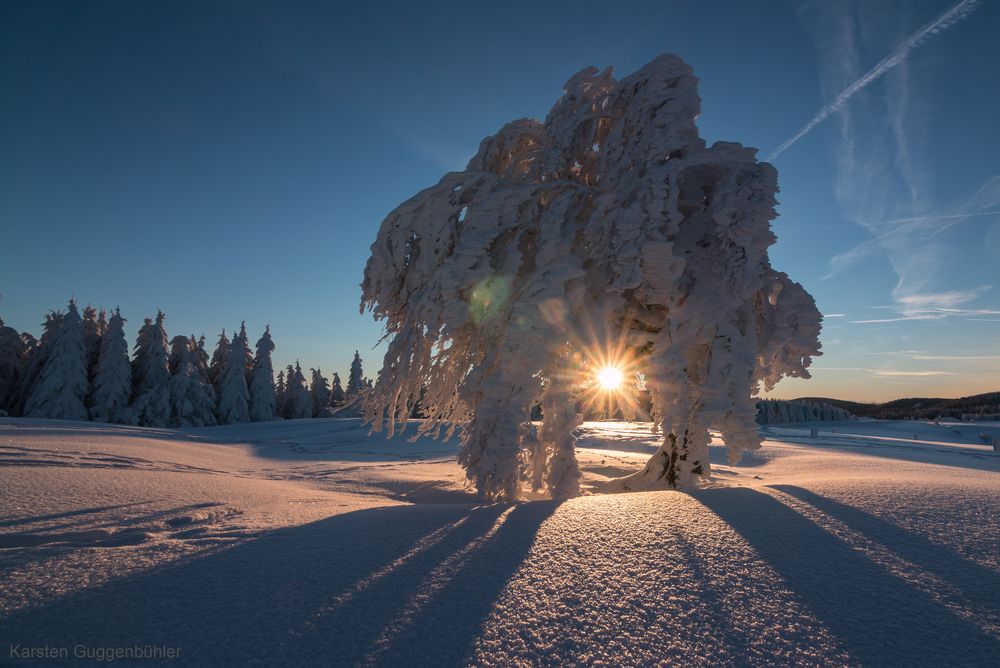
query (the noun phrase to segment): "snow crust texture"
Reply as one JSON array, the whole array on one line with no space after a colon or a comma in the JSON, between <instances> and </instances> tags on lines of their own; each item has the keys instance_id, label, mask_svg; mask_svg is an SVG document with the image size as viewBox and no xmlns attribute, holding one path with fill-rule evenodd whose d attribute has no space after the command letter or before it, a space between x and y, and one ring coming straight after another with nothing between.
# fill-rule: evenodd
<instances>
[{"instance_id":1,"label":"snow crust texture","mask_svg":"<svg viewBox=\"0 0 1000 668\"><path fill-rule=\"evenodd\" d=\"M603 351L616 350L614 363L645 379L663 444L643 470L617 483L617 489L691 488L697 478L710 475L708 426L721 427L731 462L760 445L753 394L784 376L809 377L807 367L819 351L820 314L808 292L769 265L777 177L772 165L756 161L756 150L723 141L707 148L694 123L701 106L691 68L675 55L663 55L622 80L590 67L573 76L545 121L518 119L484 140L464 171L448 174L388 215L372 247L362 286L362 304L385 322L389 344L378 380L367 401L366 416L378 428L406 419L423 388L424 432L461 427L460 462L483 497L517 499L526 480L542 481L553 496L575 495L579 485L573 458L574 392L553 387L585 385ZM543 427L536 433L529 424L530 410L541 402L545 406Z\"/></svg>"},{"instance_id":2,"label":"snow crust texture","mask_svg":"<svg viewBox=\"0 0 1000 668\"><path fill-rule=\"evenodd\" d=\"M23 659L10 655L11 647L107 648L162 645L179 649L178 666L895 666L996 666L1000 650L1000 460L977 436L983 430L1000 436L1000 425L851 421L765 428L764 447L730 467L717 433L710 448L716 482L691 494L661 491L483 505L463 484L454 441L408 440L414 425L390 440L370 436L358 419L282 420L197 428L163 429L67 421L1 418L0 433L0 632L4 666L159 665L159 660ZM660 446L645 424L601 421L579 426L578 465L585 490L633 469Z\"/></svg>"}]
</instances>

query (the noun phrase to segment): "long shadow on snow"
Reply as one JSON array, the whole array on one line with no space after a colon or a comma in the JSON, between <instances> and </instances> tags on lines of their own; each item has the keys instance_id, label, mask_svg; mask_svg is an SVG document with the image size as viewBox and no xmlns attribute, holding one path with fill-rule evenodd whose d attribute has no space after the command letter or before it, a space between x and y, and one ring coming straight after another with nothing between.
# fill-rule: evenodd
<instances>
[{"instance_id":1,"label":"long shadow on snow","mask_svg":"<svg viewBox=\"0 0 1000 668\"><path fill-rule=\"evenodd\" d=\"M934 543L922 536L905 530L899 526L854 507L819 495L800 487L789 485L770 485L771 488L784 492L809 504L846 524L852 529L884 545L897 555L935 574L960 590L963 595L972 602L992 608L1000 608L1000 574L962 557L945 547Z\"/></svg>"},{"instance_id":2,"label":"long shadow on snow","mask_svg":"<svg viewBox=\"0 0 1000 668\"><path fill-rule=\"evenodd\" d=\"M102 442L117 439L156 439L197 444L205 446L243 444L249 445L258 457L281 461L313 462L317 461L372 462L373 458L391 462L421 461L429 459L453 456L457 450L457 438L450 441L422 438L416 444L408 441L417 428L411 424L398 427L394 439L386 439L384 432L369 437L359 418L336 418L291 420L197 428L153 428L86 422L41 420L22 418L0 418L0 427L9 428L11 437L41 437L56 439L86 437L93 440L80 446L85 450ZM66 461L20 461L13 456L26 457L30 454L50 455L54 450L44 447L22 447L14 445L0 448L14 451L4 465L89 466L103 468L119 468L115 465L81 461L72 457L79 451L54 451L57 455L66 456ZM135 444L129 455L152 457L143 461L155 463L155 443L147 447Z\"/></svg>"},{"instance_id":3,"label":"long shadow on snow","mask_svg":"<svg viewBox=\"0 0 1000 668\"><path fill-rule=\"evenodd\" d=\"M540 524L556 509L555 501L505 506L406 506L357 511L305 525L274 531L232 547L121 580L0 619L0 644L109 647L156 643L180 648L183 665L354 665L371 657L378 664L458 665L466 657L499 593L525 558Z\"/></svg>"},{"instance_id":4,"label":"long shadow on snow","mask_svg":"<svg viewBox=\"0 0 1000 668\"><path fill-rule=\"evenodd\" d=\"M45 437L54 439L70 436L76 437L85 436L98 440L110 438L144 438L176 440L187 436L182 430L167 428L143 427L105 423L59 420L50 420L27 418L0 418L0 426L12 430L8 433L15 441L19 437Z\"/></svg>"},{"instance_id":5,"label":"long shadow on snow","mask_svg":"<svg viewBox=\"0 0 1000 668\"><path fill-rule=\"evenodd\" d=\"M368 435L368 427L362 424L360 418L324 418L255 423L251 431L247 431L246 425L229 425L179 431L186 438L207 444L245 444L251 447L255 455L265 459L306 463L327 461L369 463L404 463L454 457L459 444L456 438L446 441L424 437L412 443L408 440L416 433L417 426L413 423L398 425L394 436L388 439L385 432Z\"/></svg>"},{"instance_id":6,"label":"long shadow on snow","mask_svg":"<svg viewBox=\"0 0 1000 668\"><path fill-rule=\"evenodd\" d=\"M12 565L22 566L28 563L45 559L56 553L63 553L76 549L96 547L113 547L141 544L150 541L152 533L178 531L188 527L196 527L209 520L189 515L193 511L221 506L224 504L212 502L204 502L159 510L129 517L101 517L100 511L145 505L147 503L134 503L88 509L24 519L24 523L34 520L43 521L49 518L84 516L84 519L21 531L0 533L0 549L5 550L2 561ZM0 562L0 577L5 574L5 566Z\"/></svg>"},{"instance_id":7,"label":"long shadow on snow","mask_svg":"<svg viewBox=\"0 0 1000 668\"><path fill-rule=\"evenodd\" d=\"M996 665L996 657L1000 655L1000 641L985 634L971 623L952 614L928 596L916 590L798 513L768 495L744 487L701 491L698 498L747 540L757 552L785 581L801 602L843 642L852 654L864 665Z\"/></svg>"}]
</instances>

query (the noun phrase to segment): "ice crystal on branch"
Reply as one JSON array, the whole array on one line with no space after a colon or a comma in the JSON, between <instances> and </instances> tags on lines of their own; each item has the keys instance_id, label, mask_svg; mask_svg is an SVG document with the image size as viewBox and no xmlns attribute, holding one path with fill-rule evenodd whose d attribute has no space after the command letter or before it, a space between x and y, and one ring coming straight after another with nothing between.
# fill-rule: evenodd
<instances>
[{"instance_id":1,"label":"ice crystal on branch","mask_svg":"<svg viewBox=\"0 0 1000 668\"><path fill-rule=\"evenodd\" d=\"M612 485L618 489L692 486L696 477L709 475L708 427L720 428L733 461L746 449L759 448L754 393L786 376L808 377L807 366L819 350L820 315L805 289L771 267L768 256L777 185L774 167L757 161L755 150L722 141L707 148L694 123L701 106L691 68L676 56L664 55L623 80L589 67L571 78L544 123L529 119L514 121L484 141L464 172L451 173L392 212L382 224L365 271L362 301L386 326L388 348L375 388L366 396L366 416L377 429L406 419L423 386L424 432L461 428L460 461L484 498L517 498L523 481L531 479L559 497L579 491L572 436L580 391L591 385L596 364L612 364L641 375L652 398L653 419L662 430L663 444L643 470ZM536 432L530 422L530 410L541 402L544 422ZM621 360L601 359L614 350Z\"/></svg>"}]
</instances>

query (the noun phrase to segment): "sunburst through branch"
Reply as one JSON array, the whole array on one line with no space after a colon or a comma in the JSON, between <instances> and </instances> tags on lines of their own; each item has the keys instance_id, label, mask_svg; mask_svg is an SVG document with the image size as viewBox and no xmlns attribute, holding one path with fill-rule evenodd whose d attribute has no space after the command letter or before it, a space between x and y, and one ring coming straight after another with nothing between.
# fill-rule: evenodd
<instances>
[{"instance_id":1,"label":"sunburst through branch","mask_svg":"<svg viewBox=\"0 0 1000 668\"><path fill-rule=\"evenodd\" d=\"M642 413L639 394L643 388L638 359L622 337L615 341L604 341L592 330L590 339L578 347L577 370L581 409L585 415L598 415L604 418L619 416L630 420Z\"/></svg>"},{"instance_id":2,"label":"sunburst through branch","mask_svg":"<svg viewBox=\"0 0 1000 668\"><path fill-rule=\"evenodd\" d=\"M603 391L609 392L618 390L622 385L624 380L624 376L621 370L614 366L606 366L601 368L597 372L597 381Z\"/></svg>"}]
</instances>

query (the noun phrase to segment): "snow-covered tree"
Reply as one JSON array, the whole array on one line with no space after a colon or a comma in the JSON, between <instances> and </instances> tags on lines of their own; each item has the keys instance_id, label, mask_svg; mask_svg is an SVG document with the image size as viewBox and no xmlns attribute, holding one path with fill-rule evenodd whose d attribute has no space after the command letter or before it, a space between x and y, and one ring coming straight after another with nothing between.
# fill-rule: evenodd
<instances>
[{"instance_id":1,"label":"snow-covered tree","mask_svg":"<svg viewBox=\"0 0 1000 668\"><path fill-rule=\"evenodd\" d=\"M40 339L36 340L29 333L22 333L21 337L25 344L26 360L16 388L15 395L10 401L12 415L23 415L25 410L25 404L33 389L39 377L63 323L64 313L52 311L46 315Z\"/></svg>"},{"instance_id":2,"label":"snow-covered tree","mask_svg":"<svg viewBox=\"0 0 1000 668\"><path fill-rule=\"evenodd\" d=\"M311 404L309 391L306 386L306 382L298 360L294 367L289 366L286 376L286 385L284 415L285 419L299 419L311 417Z\"/></svg>"},{"instance_id":3,"label":"snow-covered tree","mask_svg":"<svg viewBox=\"0 0 1000 668\"><path fill-rule=\"evenodd\" d=\"M0 317L0 410L10 413L14 410L12 405L18 380L23 371L27 355L23 340L18 332L14 329L5 325L3 319Z\"/></svg>"},{"instance_id":4,"label":"snow-covered tree","mask_svg":"<svg viewBox=\"0 0 1000 668\"><path fill-rule=\"evenodd\" d=\"M278 375L281 382L280 392L276 398L278 415L284 419L293 419L290 417L291 411L291 393L290 389L294 375L294 367L291 365L287 365L285 370Z\"/></svg>"},{"instance_id":5,"label":"snow-covered tree","mask_svg":"<svg viewBox=\"0 0 1000 668\"><path fill-rule=\"evenodd\" d=\"M209 380L218 394L220 390L220 383L223 369L226 365L229 354L230 342L226 335L225 329L223 329L219 336L218 342L212 356L208 372Z\"/></svg>"},{"instance_id":6,"label":"snow-covered tree","mask_svg":"<svg viewBox=\"0 0 1000 668\"><path fill-rule=\"evenodd\" d=\"M256 344L256 354L253 365L249 389L250 401L250 417L252 421L267 421L275 419L277 412L277 397L271 355L275 347L271 337L268 324L265 331ZM281 381L283 386L284 381L282 376Z\"/></svg>"},{"instance_id":7,"label":"snow-covered tree","mask_svg":"<svg viewBox=\"0 0 1000 668\"><path fill-rule=\"evenodd\" d=\"M363 375L362 360L357 350L350 366L348 384L346 392L348 398L353 398L361 392L366 386Z\"/></svg>"},{"instance_id":8,"label":"snow-covered tree","mask_svg":"<svg viewBox=\"0 0 1000 668\"><path fill-rule=\"evenodd\" d=\"M139 425L151 427L169 427L171 417L168 337L164 325L165 313L158 311L155 321L147 317L137 336L132 364L133 398L131 408Z\"/></svg>"},{"instance_id":9,"label":"snow-covered tree","mask_svg":"<svg viewBox=\"0 0 1000 668\"><path fill-rule=\"evenodd\" d=\"M249 408L249 392L246 381L246 360L240 335L237 335L229 347L228 354L219 381L217 412L220 424L244 423L250 421Z\"/></svg>"},{"instance_id":10,"label":"snow-covered tree","mask_svg":"<svg viewBox=\"0 0 1000 668\"><path fill-rule=\"evenodd\" d=\"M766 399L758 402L757 423L763 425L802 422L825 421L842 421L855 419L848 411L828 403L820 403L805 401L795 401Z\"/></svg>"},{"instance_id":11,"label":"snow-covered tree","mask_svg":"<svg viewBox=\"0 0 1000 668\"><path fill-rule=\"evenodd\" d=\"M169 384L170 410L170 425L174 427L196 427L216 425L215 408L216 399L214 390L208 380L204 368L204 362L199 352L199 343L193 336L187 337L179 335L172 339L170 356L168 364L171 374Z\"/></svg>"},{"instance_id":12,"label":"snow-covered tree","mask_svg":"<svg viewBox=\"0 0 1000 668\"><path fill-rule=\"evenodd\" d=\"M575 455L575 438L572 433L583 421L583 415L577 412L572 395L572 383L548 382L539 401L544 418L537 434L537 440L541 447L548 448L543 452L536 452L533 463L542 472L542 482L553 498L566 498L576 496L579 491L580 472ZM570 355L561 355L554 363L557 367L548 369L547 376L551 379L563 378L569 373Z\"/></svg>"},{"instance_id":13,"label":"snow-covered tree","mask_svg":"<svg viewBox=\"0 0 1000 668\"><path fill-rule=\"evenodd\" d=\"M186 359L191 348L191 339L183 335L177 335L170 340L170 351L168 357L168 371L171 377L176 374Z\"/></svg>"},{"instance_id":14,"label":"snow-covered tree","mask_svg":"<svg viewBox=\"0 0 1000 668\"><path fill-rule=\"evenodd\" d=\"M125 319L120 315L120 311L116 308L100 340L100 350L89 397L89 411L91 419L96 421L131 424L135 421L134 414L129 407L132 391L131 368L129 357L129 349L124 330Z\"/></svg>"},{"instance_id":15,"label":"snow-covered tree","mask_svg":"<svg viewBox=\"0 0 1000 668\"><path fill-rule=\"evenodd\" d=\"M419 394L417 398L414 402L411 410L410 417L415 419L427 417L424 410L424 403L426 399L426 386L421 386ZM538 411L537 417L533 409L532 420L541 419L540 407L536 407ZM373 389L373 385L369 384L368 390Z\"/></svg>"},{"instance_id":16,"label":"snow-covered tree","mask_svg":"<svg viewBox=\"0 0 1000 668\"><path fill-rule=\"evenodd\" d=\"M345 393L342 386L339 374L334 372L331 390L331 407L335 408L341 406L345 400Z\"/></svg>"},{"instance_id":17,"label":"snow-covered tree","mask_svg":"<svg viewBox=\"0 0 1000 668\"><path fill-rule=\"evenodd\" d=\"M104 310L99 311L89 304L83 311L82 324L84 343L87 358L88 380L92 384L100 352L101 339L107 327L106 316Z\"/></svg>"},{"instance_id":18,"label":"snow-covered tree","mask_svg":"<svg viewBox=\"0 0 1000 668\"><path fill-rule=\"evenodd\" d=\"M88 420L88 414L85 403L88 387L86 353L81 318L75 302L71 300L50 352L26 402L24 413L25 417L77 420Z\"/></svg>"},{"instance_id":19,"label":"snow-covered tree","mask_svg":"<svg viewBox=\"0 0 1000 668\"><path fill-rule=\"evenodd\" d=\"M275 383L275 412L277 416L283 418L285 417L286 391L285 370L280 370Z\"/></svg>"},{"instance_id":20,"label":"snow-covered tree","mask_svg":"<svg viewBox=\"0 0 1000 668\"><path fill-rule=\"evenodd\" d=\"M245 381L249 388L255 361L255 357L249 345L248 335L246 329L245 321L242 321L239 333L233 342L239 344L244 354L245 372Z\"/></svg>"},{"instance_id":21,"label":"snow-covered tree","mask_svg":"<svg viewBox=\"0 0 1000 668\"><path fill-rule=\"evenodd\" d=\"M210 358L205 346L205 336L203 333L197 340L195 346L195 357L197 361L199 371L205 380L210 383L209 375L210 363Z\"/></svg>"},{"instance_id":22,"label":"snow-covered tree","mask_svg":"<svg viewBox=\"0 0 1000 668\"><path fill-rule=\"evenodd\" d=\"M332 414L330 406L331 402L331 393L327 379L323 376L320 369L311 369L310 402L310 409L312 418L319 418L328 417Z\"/></svg>"},{"instance_id":23,"label":"snow-covered tree","mask_svg":"<svg viewBox=\"0 0 1000 668\"><path fill-rule=\"evenodd\" d=\"M464 171L449 174L393 211L383 222L365 270L361 302L385 322L389 344L376 385L365 401L365 415L378 430L387 414L389 431L408 416L423 384L429 419L421 424L422 433L461 429L460 461L484 498L517 498L525 471L539 471L553 495L574 494L573 403L602 364L643 375L663 443L644 469L610 486L617 489L688 488L710 474L708 426L721 428L731 461L760 446L754 397L759 387L770 388L783 376L809 377L807 367L819 351L820 316L810 295L769 264L777 180L773 166L756 161L756 150L721 141L707 148L694 123L701 106L692 69L676 56L664 55L622 80L591 67L572 77L544 122L527 119L512 122L484 141ZM548 404L535 448L529 411L544 398Z\"/></svg>"}]
</instances>

